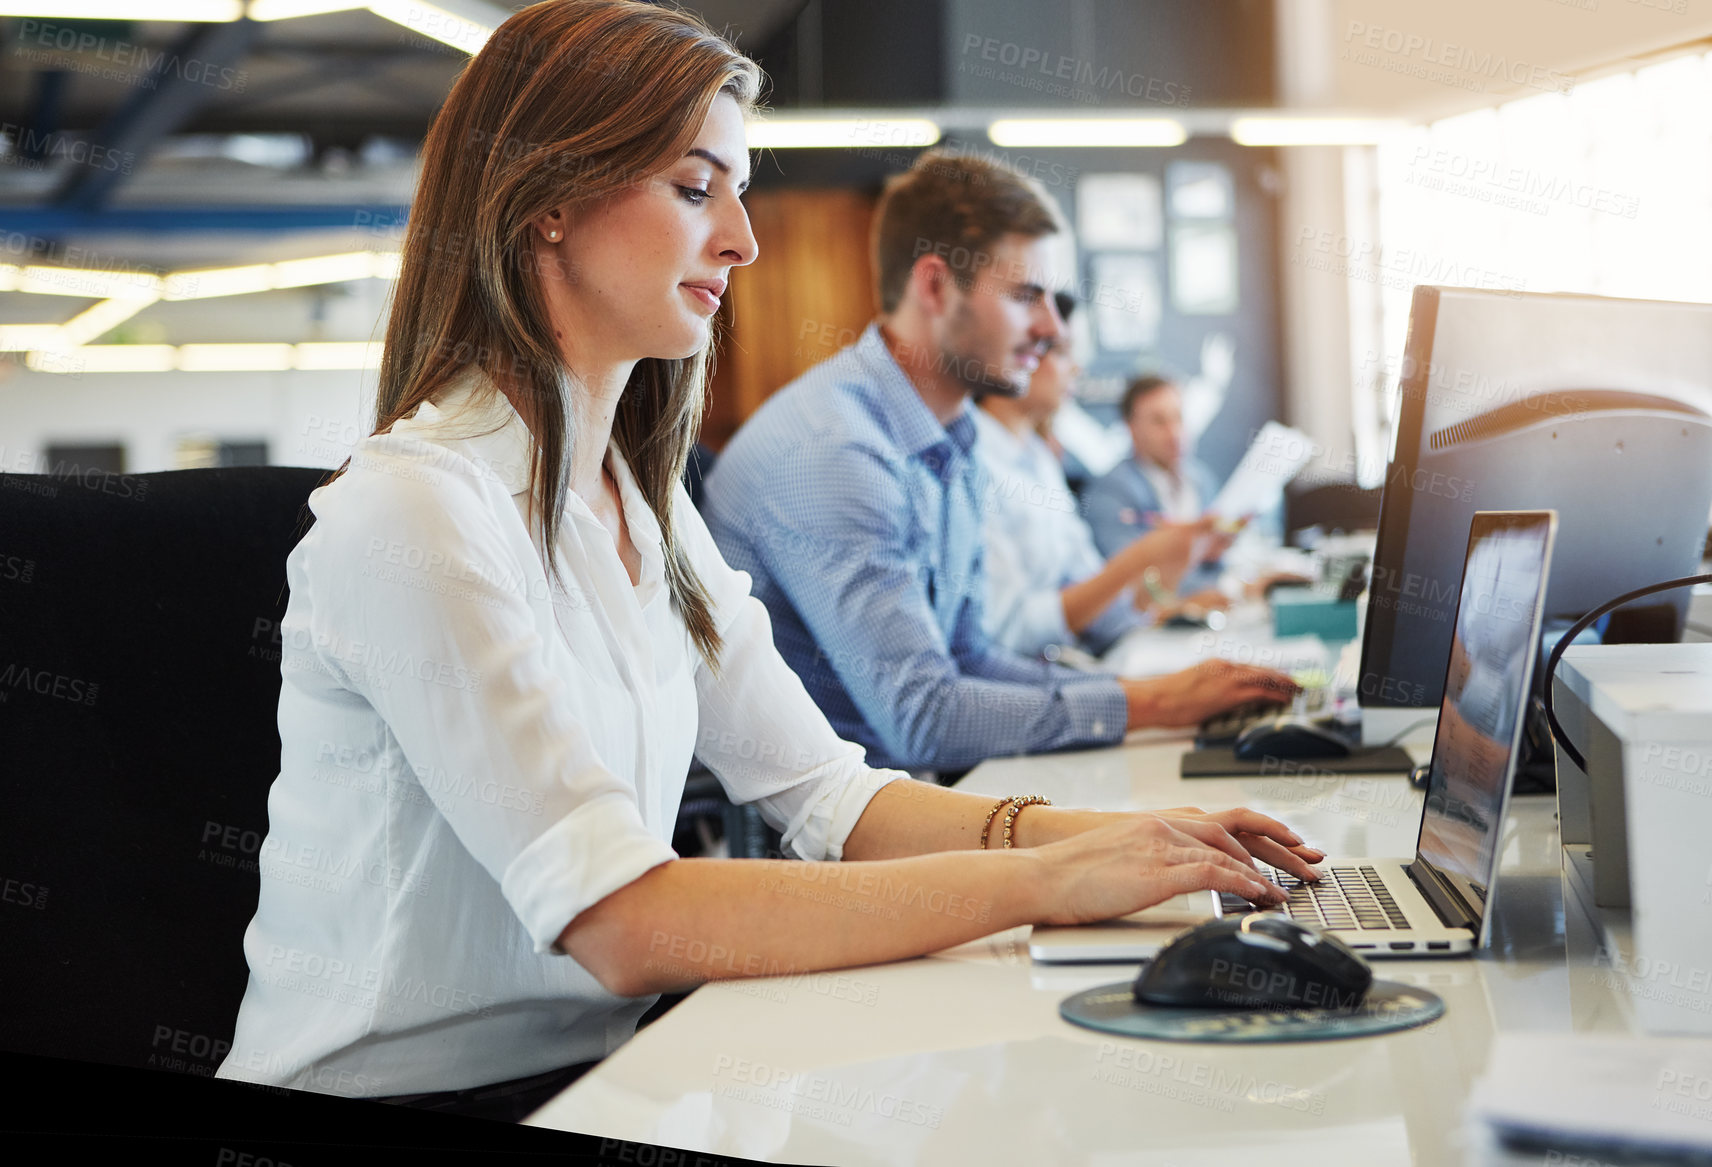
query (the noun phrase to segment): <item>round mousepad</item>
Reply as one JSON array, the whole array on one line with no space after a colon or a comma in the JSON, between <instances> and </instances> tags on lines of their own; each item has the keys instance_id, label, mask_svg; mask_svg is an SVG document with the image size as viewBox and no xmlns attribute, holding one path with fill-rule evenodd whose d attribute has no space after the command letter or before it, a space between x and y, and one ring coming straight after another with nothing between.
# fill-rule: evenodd
<instances>
[{"instance_id":1,"label":"round mousepad","mask_svg":"<svg viewBox=\"0 0 1712 1167\"><path fill-rule=\"evenodd\" d=\"M1253 1009L1177 1008L1146 1005L1134 1000L1132 981L1095 987L1067 997L1060 1005L1060 1016L1074 1024L1105 1033L1138 1038L1207 1043L1255 1043L1329 1040L1388 1033L1424 1025L1442 1016L1446 1009L1442 998L1429 990L1376 979L1362 1004L1353 1008Z\"/></svg>"}]
</instances>

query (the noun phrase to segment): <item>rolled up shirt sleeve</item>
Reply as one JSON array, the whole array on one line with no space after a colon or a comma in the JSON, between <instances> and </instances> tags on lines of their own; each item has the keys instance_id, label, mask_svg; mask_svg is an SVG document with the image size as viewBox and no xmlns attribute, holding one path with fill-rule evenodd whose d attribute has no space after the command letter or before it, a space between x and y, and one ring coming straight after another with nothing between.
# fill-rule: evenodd
<instances>
[{"instance_id":1,"label":"rolled up shirt sleeve","mask_svg":"<svg viewBox=\"0 0 1712 1167\"><path fill-rule=\"evenodd\" d=\"M875 793L893 780L912 780L902 771L868 767L862 746L841 739L775 647L766 608L750 594L750 576L727 565L686 494L675 503L674 527L713 602L715 621L723 642L717 672L702 662L696 676L700 720L696 752L737 804L755 803L763 818L782 835L785 849L806 860L840 860L846 840Z\"/></svg>"},{"instance_id":2,"label":"rolled up shirt sleeve","mask_svg":"<svg viewBox=\"0 0 1712 1167\"><path fill-rule=\"evenodd\" d=\"M312 647L301 667L324 670L374 708L409 766L397 781L417 781L468 852L492 875L539 952L548 952L577 914L676 854L644 825L634 790L602 765L586 728L571 711L565 680L552 669L526 595L531 573L502 534L500 519L514 504L467 460L407 439L378 439L365 462L336 485L343 495L305 538L313 541L294 586L312 589L311 627L286 633L307 636ZM314 684L311 675L293 679L287 659L286 682Z\"/></svg>"}]
</instances>

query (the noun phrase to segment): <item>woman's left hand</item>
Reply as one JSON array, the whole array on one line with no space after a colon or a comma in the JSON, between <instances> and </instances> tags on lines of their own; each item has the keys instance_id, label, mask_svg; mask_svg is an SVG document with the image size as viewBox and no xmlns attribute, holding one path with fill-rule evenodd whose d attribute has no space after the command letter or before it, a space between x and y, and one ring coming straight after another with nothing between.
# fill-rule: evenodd
<instances>
[{"instance_id":1,"label":"woman's left hand","mask_svg":"<svg viewBox=\"0 0 1712 1167\"><path fill-rule=\"evenodd\" d=\"M1180 807L1146 812L1170 821L1174 826L1227 851L1221 840L1229 838L1250 855L1302 879L1317 880L1321 874L1310 865L1326 858L1324 852L1305 844L1297 834L1275 819L1246 808L1237 808L1209 814L1197 807Z\"/></svg>"}]
</instances>

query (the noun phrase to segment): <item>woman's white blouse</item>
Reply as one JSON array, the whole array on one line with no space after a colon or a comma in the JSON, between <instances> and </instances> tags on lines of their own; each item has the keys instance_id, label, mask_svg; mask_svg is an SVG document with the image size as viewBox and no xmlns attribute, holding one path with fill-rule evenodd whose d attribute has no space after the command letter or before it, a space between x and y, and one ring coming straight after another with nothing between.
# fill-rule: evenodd
<instances>
[{"instance_id":1,"label":"woman's white blouse","mask_svg":"<svg viewBox=\"0 0 1712 1167\"><path fill-rule=\"evenodd\" d=\"M754 802L798 857L834 860L874 792L902 773L867 768L861 748L838 738L774 647L768 618L744 574L728 568L681 487L674 504L673 527L709 594L724 647L718 676L705 666L668 598L659 526L617 450L608 452L630 536L641 558L640 583L633 587L609 534L577 496L569 493L558 545L559 579L551 584L524 516L530 461L527 429L506 400L468 376L414 416L359 444L346 473L310 496L317 523L287 558L290 599L282 628L281 771L269 794L269 832L259 854L261 898L244 940L250 975L233 1042L218 1076L361 1097L448 1090L523 1077L604 1055L627 1039L652 999L616 998L554 943L575 915L675 855L669 845L692 752L714 771L735 802Z\"/></svg>"}]
</instances>

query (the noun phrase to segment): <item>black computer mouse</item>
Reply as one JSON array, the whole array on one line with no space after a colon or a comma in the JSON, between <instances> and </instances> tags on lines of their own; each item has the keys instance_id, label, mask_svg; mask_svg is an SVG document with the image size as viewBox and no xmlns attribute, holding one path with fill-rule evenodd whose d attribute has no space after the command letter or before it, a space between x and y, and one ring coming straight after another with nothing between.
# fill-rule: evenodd
<instances>
[{"instance_id":1,"label":"black computer mouse","mask_svg":"<svg viewBox=\"0 0 1712 1167\"><path fill-rule=\"evenodd\" d=\"M1283 715L1257 722L1241 732L1233 746L1234 758L1245 761L1261 761L1268 757L1278 759L1303 759L1345 757L1350 753L1350 743L1334 731L1302 719Z\"/></svg>"},{"instance_id":2,"label":"black computer mouse","mask_svg":"<svg viewBox=\"0 0 1712 1167\"><path fill-rule=\"evenodd\" d=\"M1169 1007L1250 1008L1348 1008L1361 1004L1374 980L1370 965L1337 938L1281 915L1254 913L1206 921L1177 937L1144 966L1133 988L1139 1003Z\"/></svg>"}]
</instances>

